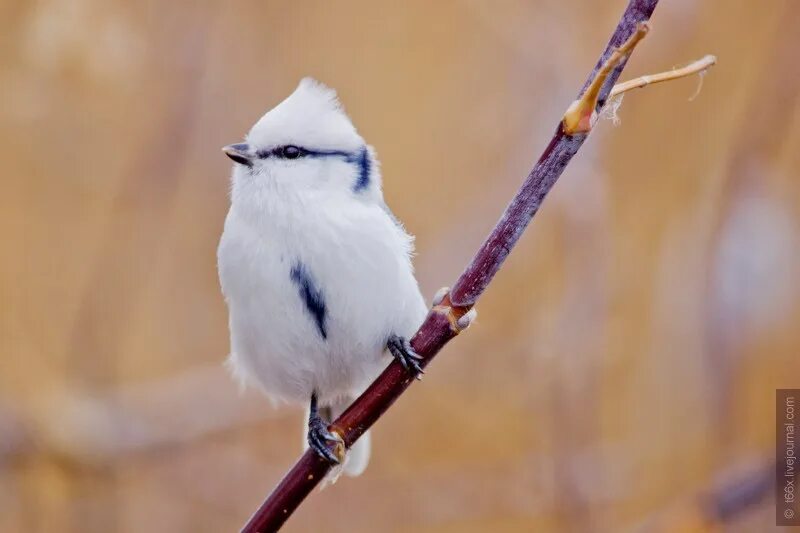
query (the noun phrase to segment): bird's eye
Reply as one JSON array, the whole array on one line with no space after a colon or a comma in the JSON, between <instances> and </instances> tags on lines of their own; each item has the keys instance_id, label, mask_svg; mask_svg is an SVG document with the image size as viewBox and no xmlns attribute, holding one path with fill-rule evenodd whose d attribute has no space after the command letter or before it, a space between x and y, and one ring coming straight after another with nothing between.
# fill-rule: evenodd
<instances>
[{"instance_id":1,"label":"bird's eye","mask_svg":"<svg viewBox=\"0 0 800 533\"><path fill-rule=\"evenodd\" d=\"M295 159L299 158L302 154L302 150L298 147L293 145L288 145L280 148L279 151L281 157L288 159Z\"/></svg>"}]
</instances>

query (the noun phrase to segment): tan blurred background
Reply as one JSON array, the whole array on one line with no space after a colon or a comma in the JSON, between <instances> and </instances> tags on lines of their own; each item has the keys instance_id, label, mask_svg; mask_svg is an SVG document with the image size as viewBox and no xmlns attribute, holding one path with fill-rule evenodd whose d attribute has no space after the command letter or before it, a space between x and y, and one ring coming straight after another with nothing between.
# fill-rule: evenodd
<instances>
[{"instance_id":1,"label":"tan blurred background","mask_svg":"<svg viewBox=\"0 0 800 533\"><path fill-rule=\"evenodd\" d=\"M312 75L337 88L350 116L382 158L387 201L417 238L419 279L427 296L455 279L538 156L617 22L626 1L526 0L236 2L0 1L0 152L2 159L0 294L0 532L229 531L239 528L298 455L302 428L300 409L274 409L256 392L239 393L221 365L228 348L226 311L218 286L214 254L226 211L229 164L218 148L239 139L260 115L290 93L301 76ZM697 77L630 93L619 110L620 126L604 120L562 177L520 244L480 303L479 323L446 348L425 377L376 426L373 462L364 477L313 494L287 525L286 531L617 531L698 526L703 517L697 499L714 492L732 493L766 475L773 455L775 387L800 387L800 32L800 10L789 0L664 0L653 18L653 31L631 60L624 78L669 68L713 52L720 59L694 100ZM732 531L765 531L775 526L771 496L766 496L711 526Z\"/></svg>"}]
</instances>

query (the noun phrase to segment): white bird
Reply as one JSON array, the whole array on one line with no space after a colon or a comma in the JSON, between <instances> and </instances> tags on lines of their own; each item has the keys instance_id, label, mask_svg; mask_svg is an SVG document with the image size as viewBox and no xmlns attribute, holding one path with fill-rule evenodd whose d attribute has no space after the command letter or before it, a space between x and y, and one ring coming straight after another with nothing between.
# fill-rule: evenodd
<instances>
[{"instance_id":1,"label":"white bird","mask_svg":"<svg viewBox=\"0 0 800 533\"><path fill-rule=\"evenodd\" d=\"M249 131L244 142L222 148L233 161L231 204L218 250L219 278L228 307L231 344L229 364L242 383L258 385L272 399L309 405L307 444L334 465L343 461L330 449L342 439L329 431L327 419L335 418L367 387L393 356L417 377L422 370L408 340L421 324L427 311L412 268L413 240L384 203L379 165L374 151L356 131L333 90L307 77L288 98L264 115ZM367 433L348 452L342 465L346 475L359 475L367 465L371 446Z\"/></svg>"}]
</instances>

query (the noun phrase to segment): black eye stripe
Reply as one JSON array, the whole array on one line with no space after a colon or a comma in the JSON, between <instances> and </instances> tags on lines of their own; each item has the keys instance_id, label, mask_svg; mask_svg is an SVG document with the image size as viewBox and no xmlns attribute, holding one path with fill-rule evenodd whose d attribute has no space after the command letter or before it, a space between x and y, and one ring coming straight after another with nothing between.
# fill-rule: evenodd
<instances>
[{"instance_id":1,"label":"black eye stripe","mask_svg":"<svg viewBox=\"0 0 800 533\"><path fill-rule=\"evenodd\" d=\"M352 152L341 150L311 149L301 147L294 145L284 145L269 149L263 149L256 152L256 156L262 159L273 157L280 159L287 159L291 160L308 157L313 158L327 158L334 157L343 158L346 163L356 165L358 169L358 174L357 179L353 187L353 192L357 193L365 189L369 186L371 181L372 163L367 146L362 146L358 151Z\"/></svg>"},{"instance_id":2,"label":"black eye stripe","mask_svg":"<svg viewBox=\"0 0 800 533\"><path fill-rule=\"evenodd\" d=\"M310 152L304 148L293 145L284 145L286 146L281 146L268 150L261 150L256 153L258 157L263 159L273 157L284 159L295 159L309 155Z\"/></svg>"},{"instance_id":3,"label":"black eye stripe","mask_svg":"<svg viewBox=\"0 0 800 533\"><path fill-rule=\"evenodd\" d=\"M323 150L325 149L315 150L306 148L295 145L284 145L269 149L263 149L256 152L257 157L263 159L271 158L288 159L297 159L303 157L342 157L351 162L356 159L358 154L340 150Z\"/></svg>"}]
</instances>

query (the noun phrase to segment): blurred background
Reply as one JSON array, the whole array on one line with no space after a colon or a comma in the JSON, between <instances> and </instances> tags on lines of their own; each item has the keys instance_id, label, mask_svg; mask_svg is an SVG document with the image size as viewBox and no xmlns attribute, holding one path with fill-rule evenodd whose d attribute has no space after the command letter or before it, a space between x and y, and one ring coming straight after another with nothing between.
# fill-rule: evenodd
<instances>
[{"instance_id":1,"label":"blurred background","mask_svg":"<svg viewBox=\"0 0 800 533\"><path fill-rule=\"evenodd\" d=\"M309 74L336 88L353 121L382 158L386 200L417 238L419 279L426 295L455 280L533 164L611 34L626 1L536 0L410 2L126 2L114 0L0 1L0 152L3 162L0 237L0 532L237 531L300 453L302 409L274 408L255 391L240 393L221 365L228 351L227 313L217 282L215 250L228 204L229 161L220 153ZM375 427L373 461L365 476L314 493L289 522L286 531L503 531L768 530L775 524L770 484L775 434L775 388L800 387L800 59L800 11L789 1L669 0L657 8L651 33L629 63L623 79L671 68L712 52L720 58L698 91L697 76L627 94L618 114L621 124L603 120L563 176L480 304L478 324L446 347L425 376Z\"/></svg>"}]
</instances>

